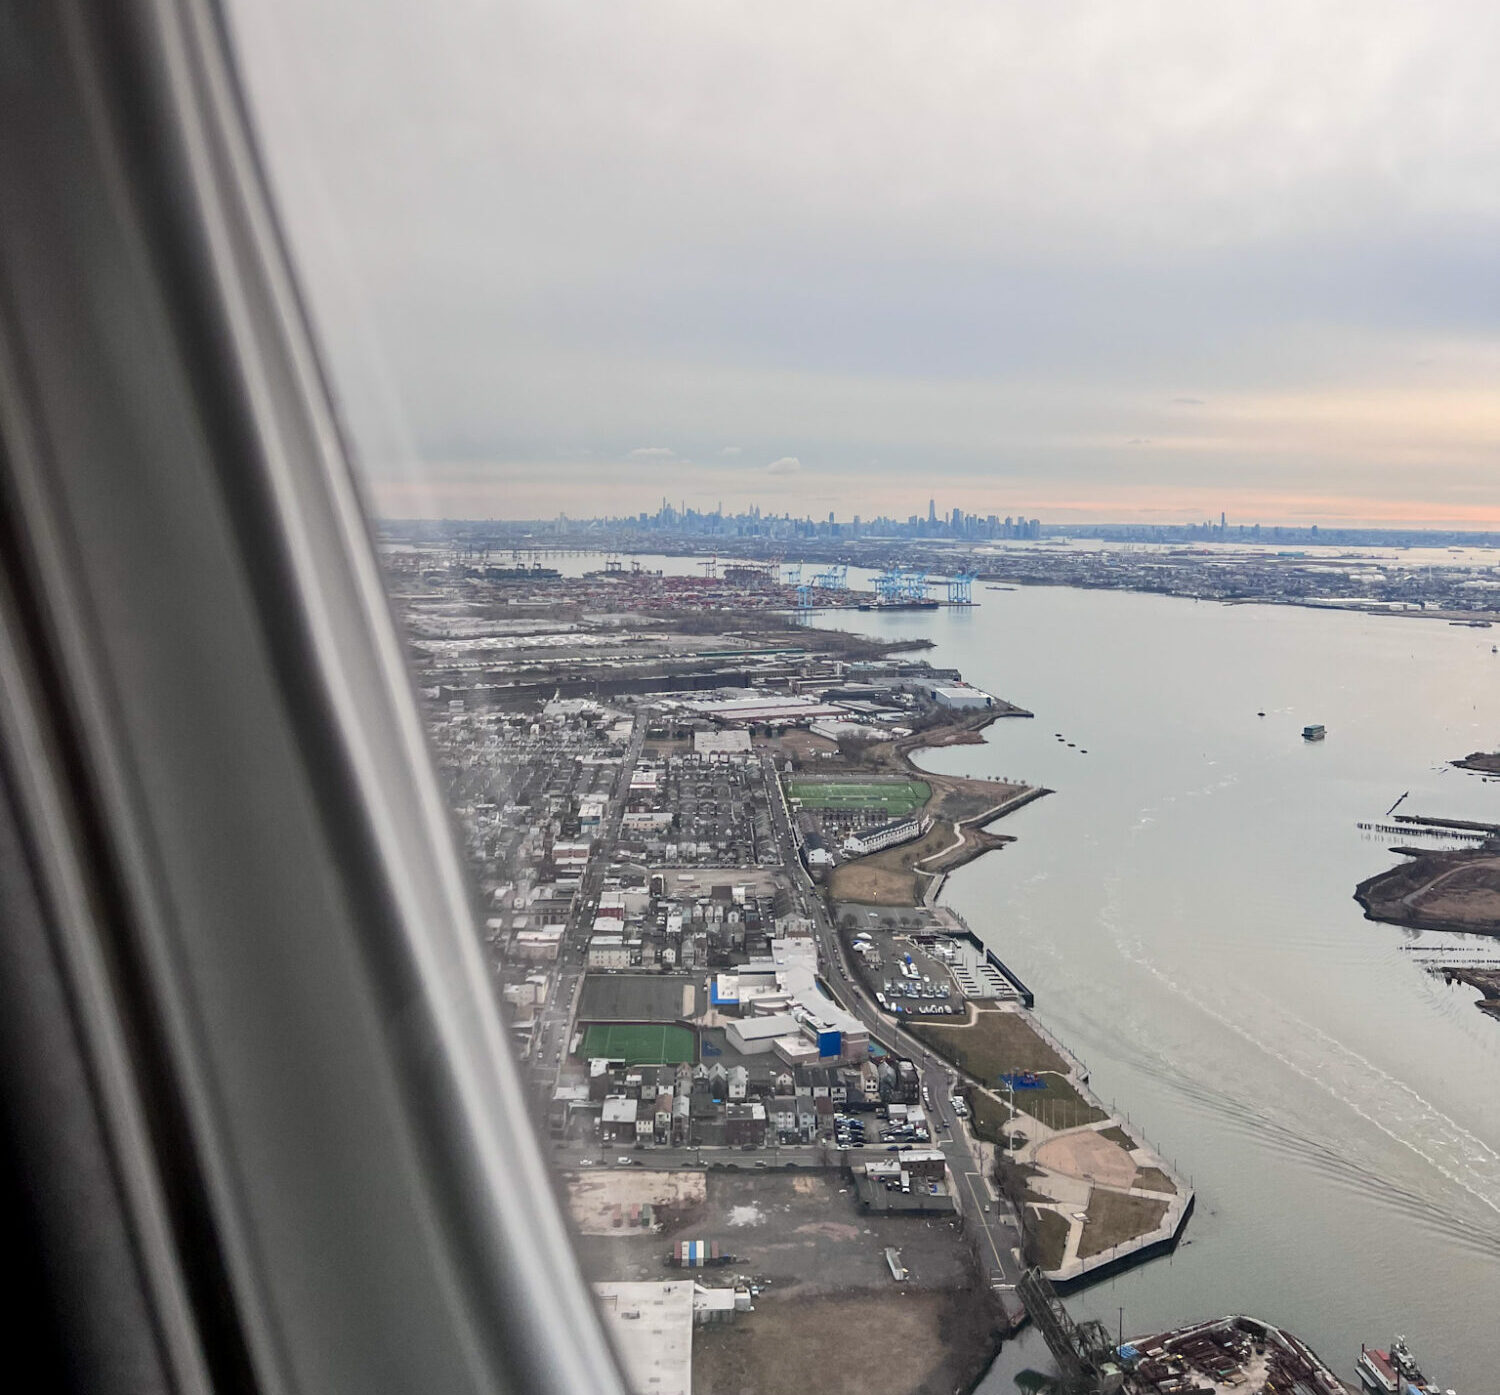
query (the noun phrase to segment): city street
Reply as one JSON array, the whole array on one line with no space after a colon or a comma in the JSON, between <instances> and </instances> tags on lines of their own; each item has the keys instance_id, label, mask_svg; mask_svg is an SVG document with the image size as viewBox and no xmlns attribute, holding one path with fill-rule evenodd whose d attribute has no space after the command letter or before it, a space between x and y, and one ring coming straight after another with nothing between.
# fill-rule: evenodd
<instances>
[{"instance_id":1,"label":"city street","mask_svg":"<svg viewBox=\"0 0 1500 1395\"><path fill-rule=\"evenodd\" d=\"M563 1062L568 1054L569 1038L587 963L587 947L611 852L616 847L628 797L630 779L644 744L646 723L638 717L616 779L607 814L574 901L574 908L559 954L558 962L550 977L547 1001L533 1031L530 1065L532 1085L541 1111L545 1113L555 1090Z\"/></svg>"}]
</instances>

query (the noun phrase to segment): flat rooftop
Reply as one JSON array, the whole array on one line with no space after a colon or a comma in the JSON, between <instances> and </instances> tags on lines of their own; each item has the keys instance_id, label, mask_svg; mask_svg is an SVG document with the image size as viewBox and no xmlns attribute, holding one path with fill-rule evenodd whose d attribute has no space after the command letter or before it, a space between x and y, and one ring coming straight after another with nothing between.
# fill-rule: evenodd
<instances>
[{"instance_id":1,"label":"flat rooftop","mask_svg":"<svg viewBox=\"0 0 1500 1395\"><path fill-rule=\"evenodd\" d=\"M651 1282L599 1282L594 1285L604 1323L624 1367L633 1395L691 1395L691 1360L693 1321L693 1280Z\"/></svg>"}]
</instances>

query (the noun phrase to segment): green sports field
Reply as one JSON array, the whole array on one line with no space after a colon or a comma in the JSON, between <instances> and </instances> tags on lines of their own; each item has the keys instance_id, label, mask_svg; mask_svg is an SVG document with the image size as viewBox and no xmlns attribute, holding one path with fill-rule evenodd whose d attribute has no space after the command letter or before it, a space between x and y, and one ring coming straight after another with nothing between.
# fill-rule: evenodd
<instances>
[{"instance_id":1,"label":"green sports field","mask_svg":"<svg viewBox=\"0 0 1500 1395\"><path fill-rule=\"evenodd\" d=\"M926 782L918 780L902 780L892 781L792 780L787 783L788 798L799 800L805 809L850 810L876 810L897 817L924 807L932 791Z\"/></svg>"},{"instance_id":2,"label":"green sports field","mask_svg":"<svg viewBox=\"0 0 1500 1395\"><path fill-rule=\"evenodd\" d=\"M591 1024L586 1030L580 1054L587 1059L597 1058L622 1059L630 1065L672 1065L696 1061L696 1037L690 1029L676 1025L656 1024Z\"/></svg>"}]
</instances>

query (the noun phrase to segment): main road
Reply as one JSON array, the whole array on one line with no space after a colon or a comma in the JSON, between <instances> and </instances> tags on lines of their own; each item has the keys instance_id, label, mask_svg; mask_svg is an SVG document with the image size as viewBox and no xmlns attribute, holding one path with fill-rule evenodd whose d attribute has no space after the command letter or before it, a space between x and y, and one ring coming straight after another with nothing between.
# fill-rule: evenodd
<instances>
[{"instance_id":1,"label":"main road","mask_svg":"<svg viewBox=\"0 0 1500 1395\"><path fill-rule=\"evenodd\" d=\"M1013 1291L1022 1271L1020 1222L1010 1202L992 1189L984 1173L979 1145L969 1132L966 1122L954 1116L951 1101L958 1082L954 1069L879 1009L854 975L825 903L798 855L796 837L771 756L763 755L772 820L800 908L814 923L824 987L834 1001L863 1021L873 1040L916 1064L940 1136L933 1141L942 1149L959 1194L958 1199L965 1226L976 1234L977 1249L992 1287L1006 1295ZM1006 1300L1007 1310L1019 1310L1012 1297Z\"/></svg>"}]
</instances>

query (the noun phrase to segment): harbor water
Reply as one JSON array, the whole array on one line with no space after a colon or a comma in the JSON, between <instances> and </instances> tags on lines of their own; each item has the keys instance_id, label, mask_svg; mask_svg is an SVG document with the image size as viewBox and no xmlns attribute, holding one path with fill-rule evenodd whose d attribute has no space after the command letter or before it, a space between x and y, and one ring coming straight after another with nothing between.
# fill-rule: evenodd
<instances>
[{"instance_id":1,"label":"harbor water","mask_svg":"<svg viewBox=\"0 0 1500 1395\"><path fill-rule=\"evenodd\" d=\"M1496 1389L1500 1302L1500 1023L1474 1008L1476 993L1427 974L1409 948L1464 940L1368 922L1351 896L1357 882L1396 863L1388 837L1361 831L1408 791L1400 812L1500 821L1500 784L1447 765L1473 749L1500 749L1500 633L1429 620L1056 588L976 589L973 609L819 615L814 623L893 638L931 637L929 659L1036 714L994 723L982 744L925 752L919 761L934 771L1021 779L1056 791L995 826L1018 840L954 874L943 895L1036 992L1038 1015L1086 1061L1096 1093L1118 1105L1197 1188L1197 1209L1178 1252L1071 1297L1070 1309L1139 1334L1226 1312L1248 1312L1290 1327L1349 1379L1360 1347L1404 1333L1432 1379L1470 1393ZM1034 1336L1001 1359L981 1389L1014 1391L1017 1366L1048 1364ZM1303 726L1326 724L1326 741L1304 742Z\"/></svg>"}]
</instances>

